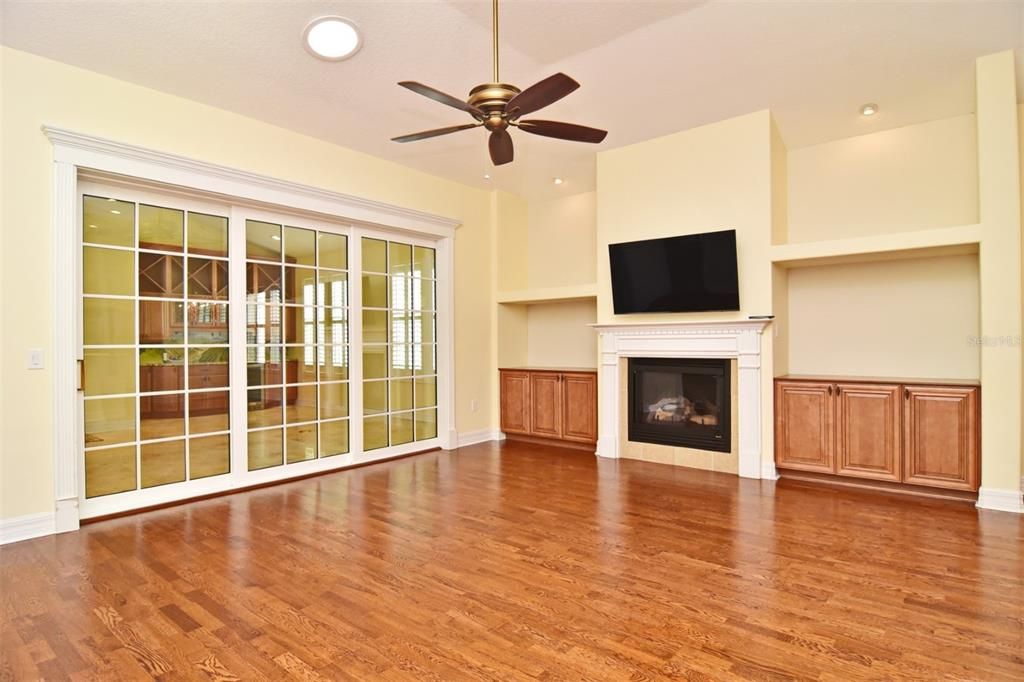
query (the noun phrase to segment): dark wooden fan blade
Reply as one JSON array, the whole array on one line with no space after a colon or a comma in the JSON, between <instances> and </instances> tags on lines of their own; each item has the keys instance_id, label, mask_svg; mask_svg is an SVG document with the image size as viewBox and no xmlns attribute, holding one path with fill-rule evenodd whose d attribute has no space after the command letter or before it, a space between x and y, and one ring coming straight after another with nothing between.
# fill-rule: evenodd
<instances>
[{"instance_id":1,"label":"dark wooden fan blade","mask_svg":"<svg viewBox=\"0 0 1024 682\"><path fill-rule=\"evenodd\" d=\"M481 110L465 102L443 92L433 88L414 81L404 81L397 84L401 86L438 102L472 114L479 117L484 117L485 115Z\"/></svg>"},{"instance_id":2,"label":"dark wooden fan blade","mask_svg":"<svg viewBox=\"0 0 1024 682\"><path fill-rule=\"evenodd\" d=\"M392 138L392 141L403 143L421 140L477 127L481 124L475 123L470 123L425 131Z\"/></svg>"},{"instance_id":3,"label":"dark wooden fan blade","mask_svg":"<svg viewBox=\"0 0 1024 682\"><path fill-rule=\"evenodd\" d=\"M489 150L492 161L495 166L502 165L512 162L514 157L514 152L512 139L507 130L494 130L489 137Z\"/></svg>"},{"instance_id":4,"label":"dark wooden fan blade","mask_svg":"<svg viewBox=\"0 0 1024 682\"><path fill-rule=\"evenodd\" d=\"M540 120L524 120L517 123L520 129L526 132L538 135L579 142L600 143L606 138L607 131L579 125L554 121Z\"/></svg>"},{"instance_id":5,"label":"dark wooden fan blade","mask_svg":"<svg viewBox=\"0 0 1024 682\"><path fill-rule=\"evenodd\" d=\"M557 73L527 88L514 97L507 103L505 111L514 117L528 114L545 107L561 99L580 87L579 83L563 73Z\"/></svg>"}]
</instances>

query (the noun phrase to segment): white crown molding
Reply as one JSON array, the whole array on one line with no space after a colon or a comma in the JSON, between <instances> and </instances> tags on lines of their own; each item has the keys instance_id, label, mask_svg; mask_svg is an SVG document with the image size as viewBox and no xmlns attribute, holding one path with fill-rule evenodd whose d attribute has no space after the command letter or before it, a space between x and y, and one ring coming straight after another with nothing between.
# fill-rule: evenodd
<instances>
[{"instance_id":1,"label":"white crown molding","mask_svg":"<svg viewBox=\"0 0 1024 682\"><path fill-rule=\"evenodd\" d=\"M27 515L0 520L0 545L55 534L55 514L51 512L43 512L35 514Z\"/></svg>"},{"instance_id":2,"label":"white crown molding","mask_svg":"<svg viewBox=\"0 0 1024 682\"><path fill-rule=\"evenodd\" d=\"M43 124L42 131L54 146L54 161L71 163L80 168L90 168L187 187L195 187L187 181L199 176L205 179L200 189L222 192L229 196L313 211L348 219L407 229L443 237L450 236L460 224L459 220L314 187L142 147ZM138 164L144 165L148 172L138 172ZM94 156L101 163L89 163Z\"/></svg>"},{"instance_id":3,"label":"white crown molding","mask_svg":"<svg viewBox=\"0 0 1024 682\"><path fill-rule=\"evenodd\" d=\"M1019 490L1010 490L981 487L979 490L976 508L1024 514L1024 494ZM1024 485L1024 479L1021 484Z\"/></svg>"}]
</instances>

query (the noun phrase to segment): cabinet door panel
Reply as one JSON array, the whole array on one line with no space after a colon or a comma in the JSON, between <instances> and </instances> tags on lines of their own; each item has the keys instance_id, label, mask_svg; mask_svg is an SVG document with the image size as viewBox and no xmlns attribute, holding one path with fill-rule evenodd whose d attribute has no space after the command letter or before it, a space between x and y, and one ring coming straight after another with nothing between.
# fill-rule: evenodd
<instances>
[{"instance_id":1,"label":"cabinet door panel","mask_svg":"<svg viewBox=\"0 0 1024 682\"><path fill-rule=\"evenodd\" d=\"M837 407L836 412L836 473L844 475L881 480L900 481L901 420L900 389L899 385L871 384L839 384L836 388Z\"/></svg>"},{"instance_id":2,"label":"cabinet door panel","mask_svg":"<svg viewBox=\"0 0 1024 682\"><path fill-rule=\"evenodd\" d=\"M556 373L536 372L530 372L530 433L539 436L558 438L562 437L562 396L560 375Z\"/></svg>"},{"instance_id":3,"label":"cabinet door panel","mask_svg":"<svg viewBox=\"0 0 1024 682\"><path fill-rule=\"evenodd\" d=\"M563 439L589 443L597 441L596 374L564 374L562 383L563 411Z\"/></svg>"},{"instance_id":4,"label":"cabinet door panel","mask_svg":"<svg viewBox=\"0 0 1024 682\"><path fill-rule=\"evenodd\" d=\"M904 460L903 479L905 483L961 490L978 490L978 478L979 426L978 421L978 388L971 387L906 386L904 397Z\"/></svg>"},{"instance_id":5,"label":"cabinet door panel","mask_svg":"<svg viewBox=\"0 0 1024 682\"><path fill-rule=\"evenodd\" d=\"M529 383L529 374L525 372L519 372L501 371L500 378L501 428L503 432L529 434Z\"/></svg>"},{"instance_id":6,"label":"cabinet door panel","mask_svg":"<svg viewBox=\"0 0 1024 682\"><path fill-rule=\"evenodd\" d=\"M830 473L834 471L834 436L833 432L834 402L831 383L795 381L777 381L776 386L776 460L778 467Z\"/></svg>"}]
</instances>

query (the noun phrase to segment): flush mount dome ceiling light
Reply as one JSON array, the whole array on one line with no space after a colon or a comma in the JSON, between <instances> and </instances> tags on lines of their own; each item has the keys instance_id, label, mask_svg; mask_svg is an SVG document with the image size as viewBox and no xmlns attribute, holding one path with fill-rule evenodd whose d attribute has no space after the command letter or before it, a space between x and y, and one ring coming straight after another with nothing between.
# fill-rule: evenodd
<instances>
[{"instance_id":1,"label":"flush mount dome ceiling light","mask_svg":"<svg viewBox=\"0 0 1024 682\"><path fill-rule=\"evenodd\" d=\"M349 58L359 50L362 44L361 36L355 24L349 20L339 16L323 16L314 20L307 25L303 33L303 41L308 51L318 58L330 61L339 61Z\"/></svg>"}]
</instances>

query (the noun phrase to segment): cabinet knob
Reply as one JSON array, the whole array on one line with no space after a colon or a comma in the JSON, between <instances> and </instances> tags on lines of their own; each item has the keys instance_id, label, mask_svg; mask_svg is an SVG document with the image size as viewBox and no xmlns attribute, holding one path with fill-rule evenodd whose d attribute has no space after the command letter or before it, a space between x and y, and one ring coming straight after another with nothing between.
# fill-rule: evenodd
<instances>
[{"instance_id":1,"label":"cabinet knob","mask_svg":"<svg viewBox=\"0 0 1024 682\"><path fill-rule=\"evenodd\" d=\"M833 389L832 385L828 385L827 390L828 395L831 396L833 395Z\"/></svg>"}]
</instances>

